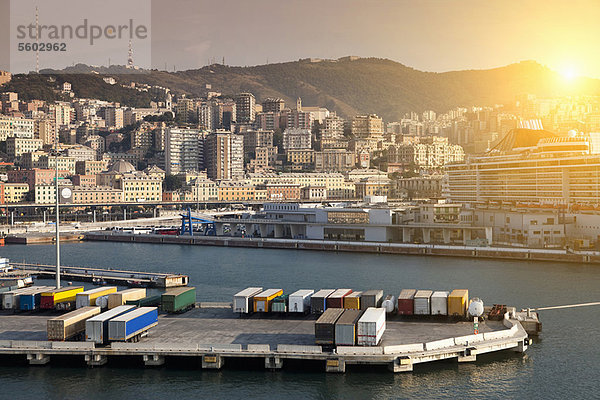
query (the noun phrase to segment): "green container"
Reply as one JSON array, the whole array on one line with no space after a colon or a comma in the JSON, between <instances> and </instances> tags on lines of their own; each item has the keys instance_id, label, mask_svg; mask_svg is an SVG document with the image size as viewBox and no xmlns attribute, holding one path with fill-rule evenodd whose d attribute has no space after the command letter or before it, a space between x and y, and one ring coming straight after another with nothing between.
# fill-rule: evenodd
<instances>
[{"instance_id":1,"label":"green container","mask_svg":"<svg viewBox=\"0 0 600 400\"><path fill-rule=\"evenodd\" d=\"M193 287L182 287L170 289L162 295L161 302L161 307L164 312L173 313L185 312L189 309L194 308L196 300L196 289Z\"/></svg>"},{"instance_id":2,"label":"green container","mask_svg":"<svg viewBox=\"0 0 600 400\"><path fill-rule=\"evenodd\" d=\"M280 296L279 296L272 300L271 305L271 312L287 312L287 308L288 300L289 295L285 294Z\"/></svg>"},{"instance_id":3,"label":"green container","mask_svg":"<svg viewBox=\"0 0 600 400\"><path fill-rule=\"evenodd\" d=\"M162 295L158 294L160 295L150 296L136 300L127 300L125 304L128 305L133 305L137 307L144 307L159 306L161 305Z\"/></svg>"}]
</instances>

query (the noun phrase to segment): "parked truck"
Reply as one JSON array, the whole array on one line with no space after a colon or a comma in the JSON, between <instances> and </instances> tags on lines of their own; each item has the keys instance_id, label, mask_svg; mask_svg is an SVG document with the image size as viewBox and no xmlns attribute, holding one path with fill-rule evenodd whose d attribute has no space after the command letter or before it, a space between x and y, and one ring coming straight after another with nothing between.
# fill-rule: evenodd
<instances>
[{"instance_id":1,"label":"parked truck","mask_svg":"<svg viewBox=\"0 0 600 400\"><path fill-rule=\"evenodd\" d=\"M79 308L89 306L93 306L97 305L95 300L99 297L113 293L117 292L117 287L113 286L106 287L101 287L88 290L81 292L76 294L76 308Z\"/></svg>"},{"instance_id":2,"label":"parked truck","mask_svg":"<svg viewBox=\"0 0 600 400\"><path fill-rule=\"evenodd\" d=\"M92 317L85 322L85 340L100 344L108 343L109 334L108 336L108 322L112 319L136 309L136 307L132 305L124 305L122 306L118 306L113 309Z\"/></svg>"},{"instance_id":3,"label":"parked truck","mask_svg":"<svg viewBox=\"0 0 600 400\"><path fill-rule=\"evenodd\" d=\"M136 342L152 328L158 324L158 307L142 307L109 320L108 326L109 338L110 341L129 341Z\"/></svg>"},{"instance_id":4,"label":"parked truck","mask_svg":"<svg viewBox=\"0 0 600 400\"><path fill-rule=\"evenodd\" d=\"M84 292L84 286L69 286L63 288L55 289L41 293L40 308L43 309L56 309L67 310L75 308L76 297L77 293Z\"/></svg>"},{"instance_id":5,"label":"parked truck","mask_svg":"<svg viewBox=\"0 0 600 400\"><path fill-rule=\"evenodd\" d=\"M72 339L77 340L84 334L86 327L86 320L100 313L101 311L100 307L93 306L91 307L84 307L57 317L52 318L47 321L47 336L49 341L64 341Z\"/></svg>"},{"instance_id":6,"label":"parked truck","mask_svg":"<svg viewBox=\"0 0 600 400\"><path fill-rule=\"evenodd\" d=\"M177 288L169 289L168 291L162 294L161 305L162 311L169 313L181 313L189 310L195 307L196 299L196 291L195 287L179 287Z\"/></svg>"}]
</instances>

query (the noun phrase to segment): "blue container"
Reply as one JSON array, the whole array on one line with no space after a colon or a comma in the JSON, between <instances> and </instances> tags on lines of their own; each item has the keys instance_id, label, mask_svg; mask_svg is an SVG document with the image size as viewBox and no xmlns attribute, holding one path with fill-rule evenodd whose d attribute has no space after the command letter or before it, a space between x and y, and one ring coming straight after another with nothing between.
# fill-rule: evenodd
<instances>
[{"instance_id":1,"label":"blue container","mask_svg":"<svg viewBox=\"0 0 600 400\"><path fill-rule=\"evenodd\" d=\"M126 341L145 332L158 323L158 311L157 307L143 307L112 319L109 322L109 341Z\"/></svg>"},{"instance_id":2,"label":"blue container","mask_svg":"<svg viewBox=\"0 0 600 400\"><path fill-rule=\"evenodd\" d=\"M19 309L25 311L30 310L34 310L39 307L39 304L40 294L23 294L19 296Z\"/></svg>"}]
</instances>

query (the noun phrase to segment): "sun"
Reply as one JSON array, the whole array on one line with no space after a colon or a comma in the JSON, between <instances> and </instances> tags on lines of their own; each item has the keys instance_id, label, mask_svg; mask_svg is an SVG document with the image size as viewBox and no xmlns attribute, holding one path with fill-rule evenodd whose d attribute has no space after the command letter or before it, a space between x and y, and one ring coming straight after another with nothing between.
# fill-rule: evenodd
<instances>
[{"instance_id":1,"label":"sun","mask_svg":"<svg viewBox=\"0 0 600 400\"><path fill-rule=\"evenodd\" d=\"M578 76L577 70L572 66L567 66L569 67L565 67L559 72L566 81L571 82L575 80Z\"/></svg>"}]
</instances>

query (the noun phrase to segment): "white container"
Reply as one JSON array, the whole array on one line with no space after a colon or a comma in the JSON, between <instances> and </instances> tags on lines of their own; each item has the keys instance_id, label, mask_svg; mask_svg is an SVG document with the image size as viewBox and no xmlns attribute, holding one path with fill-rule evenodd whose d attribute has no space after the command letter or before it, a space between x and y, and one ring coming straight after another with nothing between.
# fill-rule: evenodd
<instances>
[{"instance_id":1,"label":"white container","mask_svg":"<svg viewBox=\"0 0 600 400\"><path fill-rule=\"evenodd\" d=\"M418 290L414 297L414 315L431 315L431 306L430 301L433 291L429 290Z\"/></svg>"},{"instance_id":2,"label":"white container","mask_svg":"<svg viewBox=\"0 0 600 400\"><path fill-rule=\"evenodd\" d=\"M107 309L108 307L108 295L104 295L106 296L103 296L96 298L96 306L102 307L100 308L102 309Z\"/></svg>"},{"instance_id":3,"label":"white container","mask_svg":"<svg viewBox=\"0 0 600 400\"><path fill-rule=\"evenodd\" d=\"M288 311L296 313L306 313L310 311L310 304L311 298L314 293L314 290L299 290L289 295L288 301Z\"/></svg>"},{"instance_id":4,"label":"white container","mask_svg":"<svg viewBox=\"0 0 600 400\"><path fill-rule=\"evenodd\" d=\"M432 295L430 300L431 304L431 315L444 315L444 316L448 314L448 301L449 291L435 291Z\"/></svg>"},{"instance_id":5,"label":"white container","mask_svg":"<svg viewBox=\"0 0 600 400\"><path fill-rule=\"evenodd\" d=\"M85 340L100 344L105 344L108 340L108 321L114 318L136 309L136 307L132 305L124 305L122 306L118 306L110 310L86 320L85 329L86 335Z\"/></svg>"},{"instance_id":6,"label":"white container","mask_svg":"<svg viewBox=\"0 0 600 400\"><path fill-rule=\"evenodd\" d=\"M233 300L233 313L250 313L253 309L253 297L263 291L263 288L259 287L251 287L245 289L234 295Z\"/></svg>"},{"instance_id":7,"label":"white container","mask_svg":"<svg viewBox=\"0 0 600 400\"><path fill-rule=\"evenodd\" d=\"M381 340L386 327L386 316L385 309L381 308L368 308L358 322L358 339L357 341L358 345L367 346L377 346Z\"/></svg>"}]
</instances>

